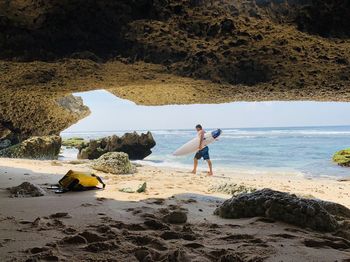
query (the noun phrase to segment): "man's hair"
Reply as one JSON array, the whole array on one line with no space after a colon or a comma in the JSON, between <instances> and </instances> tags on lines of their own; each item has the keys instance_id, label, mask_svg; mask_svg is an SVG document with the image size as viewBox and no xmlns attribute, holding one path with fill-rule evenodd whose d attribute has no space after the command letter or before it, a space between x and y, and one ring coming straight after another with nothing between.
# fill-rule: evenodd
<instances>
[{"instance_id":1,"label":"man's hair","mask_svg":"<svg viewBox=\"0 0 350 262\"><path fill-rule=\"evenodd\" d=\"M201 129L202 129L202 127L199 123L198 125L197 123L196 128Z\"/></svg>"}]
</instances>

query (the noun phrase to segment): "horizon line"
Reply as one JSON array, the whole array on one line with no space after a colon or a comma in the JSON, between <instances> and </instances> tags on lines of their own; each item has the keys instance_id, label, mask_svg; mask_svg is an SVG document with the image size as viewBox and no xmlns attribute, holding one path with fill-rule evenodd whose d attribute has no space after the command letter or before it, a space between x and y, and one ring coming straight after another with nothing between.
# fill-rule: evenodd
<instances>
[{"instance_id":1,"label":"horizon line","mask_svg":"<svg viewBox=\"0 0 350 262\"><path fill-rule=\"evenodd\" d=\"M315 127L313 128L324 127L350 127L350 124L346 125L314 125L294 126L272 126L264 127L266 126L246 127L207 127L204 129L219 129L217 128L224 129L249 129L264 128L268 129L269 128L301 128L305 127L310 128ZM106 132L111 132L132 131L160 131L165 130L163 131L178 130L191 130L191 128L182 128L176 129L173 128L169 129L125 129L105 130L93 130L75 131L71 131L67 132L63 131L60 133L72 133L91 132L95 132L99 133Z\"/></svg>"}]
</instances>

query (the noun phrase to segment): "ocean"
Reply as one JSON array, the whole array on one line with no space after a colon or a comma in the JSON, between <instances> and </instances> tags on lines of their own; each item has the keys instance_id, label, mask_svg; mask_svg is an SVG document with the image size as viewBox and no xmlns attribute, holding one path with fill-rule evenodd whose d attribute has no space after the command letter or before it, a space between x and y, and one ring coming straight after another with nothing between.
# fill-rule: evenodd
<instances>
[{"instance_id":1,"label":"ocean","mask_svg":"<svg viewBox=\"0 0 350 262\"><path fill-rule=\"evenodd\" d=\"M332 162L332 155L339 150L350 147L350 126L329 126L325 127L295 127L251 128L223 128L223 133L218 141L208 147L213 162L214 170L239 172L246 174L274 172L281 174L289 174L302 175L310 177L326 177L337 178L350 176L350 168L340 167ZM136 162L157 166L181 167L191 169L193 159L192 155L180 157L171 156L173 151L196 135L195 130L151 130L157 145L152 149L153 153L142 161ZM115 134L120 135L130 131L124 130L122 131L81 132L62 133L62 138L75 137L82 137L86 139L93 139ZM77 149L64 149L61 159L76 159ZM206 167L206 163L201 161L199 165L203 171ZM207 132L217 128L208 128ZM143 129L136 132L145 132Z\"/></svg>"}]
</instances>

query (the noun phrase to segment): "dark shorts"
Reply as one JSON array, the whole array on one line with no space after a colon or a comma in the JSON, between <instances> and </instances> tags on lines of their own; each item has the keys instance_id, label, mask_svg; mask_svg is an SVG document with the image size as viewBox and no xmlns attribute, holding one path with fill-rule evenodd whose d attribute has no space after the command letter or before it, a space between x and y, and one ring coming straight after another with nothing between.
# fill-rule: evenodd
<instances>
[{"instance_id":1,"label":"dark shorts","mask_svg":"<svg viewBox=\"0 0 350 262\"><path fill-rule=\"evenodd\" d=\"M209 153L209 149L207 146L197 152L194 157L194 158L199 160L199 159L203 158L205 160L209 160L210 158Z\"/></svg>"}]
</instances>

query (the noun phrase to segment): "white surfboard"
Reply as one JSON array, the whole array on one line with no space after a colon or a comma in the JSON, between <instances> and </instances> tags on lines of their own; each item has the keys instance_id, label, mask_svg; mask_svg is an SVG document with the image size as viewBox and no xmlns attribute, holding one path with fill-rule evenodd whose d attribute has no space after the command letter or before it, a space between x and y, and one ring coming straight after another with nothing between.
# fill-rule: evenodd
<instances>
[{"instance_id":1,"label":"white surfboard","mask_svg":"<svg viewBox=\"0 0 350 262\"><path fill-rule=\"evenodd\" d=\"M197 137L193 139L186 143L175 151L173 154L175 156L180 156L189 154L194 153L198 151L199 143L199 139L200 139L197 135ZM222 130L220 129L216 129L218 130L213 130L215 131L205 133L203 143L204 146L206 146L216 141L217 138L222 134Z\"/></svg>"}]
</instances>

